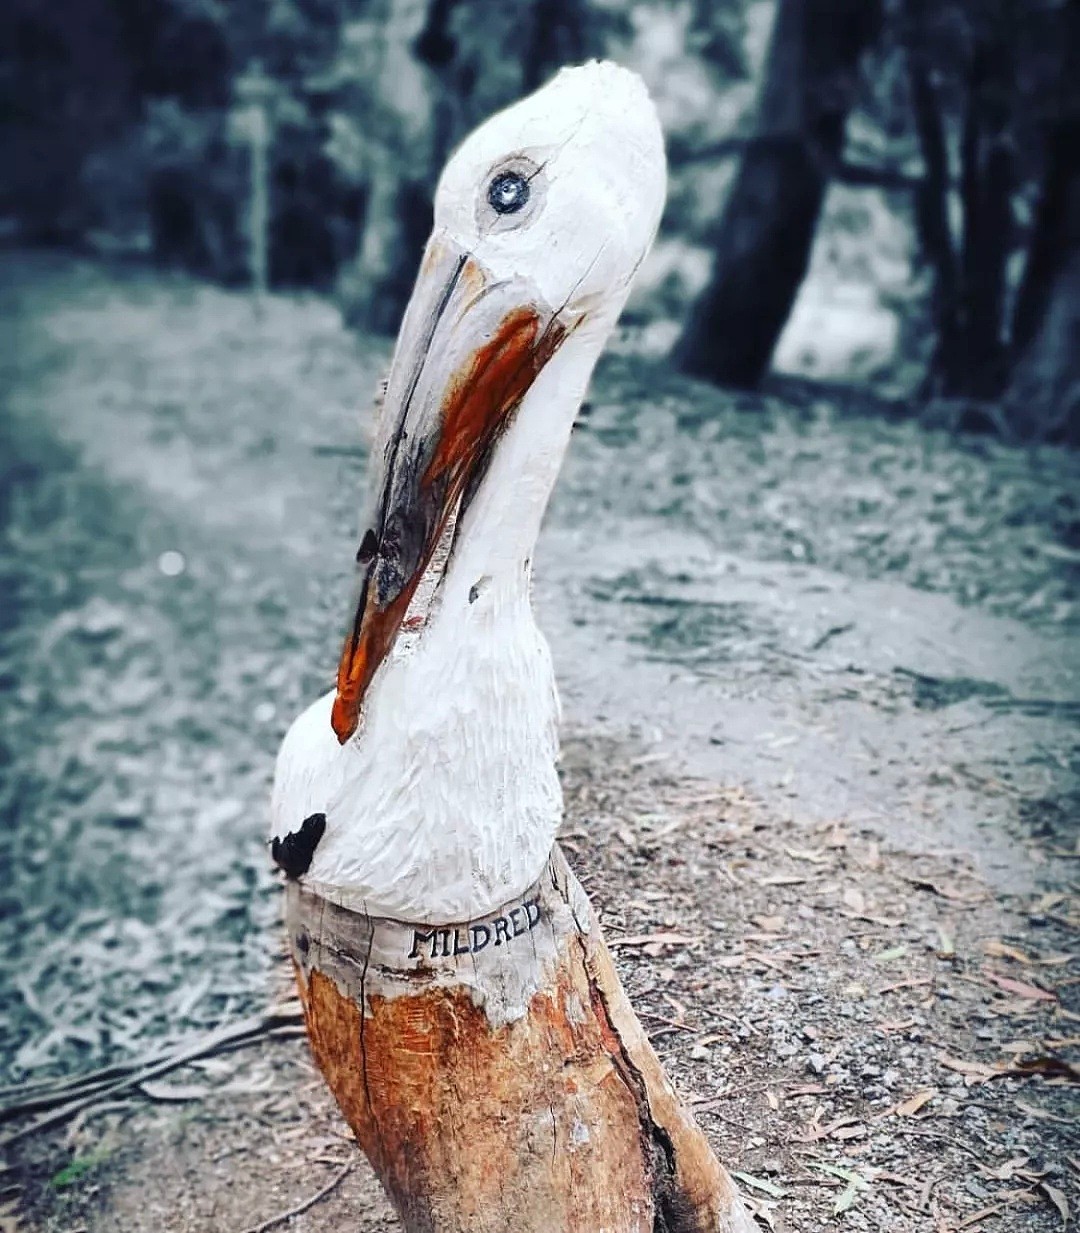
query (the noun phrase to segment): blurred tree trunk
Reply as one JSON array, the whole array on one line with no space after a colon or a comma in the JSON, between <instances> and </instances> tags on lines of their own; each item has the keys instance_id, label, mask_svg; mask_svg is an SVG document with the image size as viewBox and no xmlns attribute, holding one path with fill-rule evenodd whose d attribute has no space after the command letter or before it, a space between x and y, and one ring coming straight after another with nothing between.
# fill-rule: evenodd
<instances>
[{"instance_id":1,"label":"blurred tree trunk","mask_svg":"<svg viewBox=\"0 0 1080 1233\"><path fill-rule=\"evenodd\" d=\"M358 256L342 283L344 317L349 324L384 334L393 334L397 329L410 293L422 249L431 221L429 185L419 184L404 176L401 161L388 154L381 162L372 179Z\"/></svg>"},{"instance_id":2,"label":"blurred tree trunk","mask_svg":"<svg viewBox=\"0 0 1080 1233\"><path fill-rule=\"evenodd\" d=\"M916 200L916 226L925 259L933 272L932 313L936 340L929 381L933 390L947 397L995 398L1000 392L1007 368L1006 341L1007 264L1016 244L1011 201L1016 185L1012 104L1015 90L1013 57L1009 45L1010 23L1001 14L974 29L962 89L963 104L959 127L959 197L961 224L956 238L949 221L953 182L949 164L945 107L936 84L932 46L934 24L941 16L935 0L907 0L903 13L903 37L914 124L926 172Z\"/></svg>"},{"instance_id":3,"label":"blurred tree trunk","mask_svg":"<svg viewBox=\"0 0 1080 1233\"><path fill-rule=\"evenodd\" d=\"M431 120L438 115L431 74L415 71L412 61L420 58L428 28L455 0L384 0L371 20L378 25L379 67L372 89L375 100L367 105L362 122L379 133L373 142L365 212L356 259L341 272L337 295L347 324L379 333L394 333L409 295L418 258L431 218L425 209L423 183L433 174ZM402 90L405 69L411 69L406 90Z\"/></svg>"},{"instance_id":4,"label":"blurred tree trunk","mask_svg":"<svg viewBox=\"0 0 1080 1233\"><path fill-rule=\"evenodd\" d=\"M860 56L876 37L883 17L880 0L780 0L758 102L758 134L744 157L719 222L717 246L711 280L694 308L675 355L682 370L718 383L752 387L762 379L806 271L819 215L830 178L842 155L847 116L854 100Z\"/></svg>"},{"instance_id":5,"label":"blurred tree trunk","mask_svg":"<svg viewBox=\"0 0 1080 1233\"><path fill-rule=\"evenodd\" d=\"M903 0L902 33L914 123L926 171L915 214L922 251L932 270L935 347L929 378L930 392L952 399L1004 400L1008 426L1020 437L1080 440L1080 163L1080 6L1073 4L1038 11L1040 23L1030 45L1021 38L1032 14L1015 0L1001 0L973 11L959 47L945 36L950 28L935 0ZM1024 273L1009 320L1009 264L1020 248L1012 207L1025 159L1038 168L1039 195L1026 245ZM954 125L958 136L957 183L950 174L947 134ZM958 215L958 227L950 227L950 213ZM949 77L957 58L963 69Z\"/></svg>"},{"instance_id":6,"label":"blurred tree trunk","mask_svg":"<svg viewBox=\"0 0 1080 1233\"><path fill-rule=\"evenodd\" d=\"M960 349L956 338L960 274L954 249L949 217L951 182L947 140L943 113L932 77L929 58L922 40L916 37L917 22L912 19L905 48L914 125L924 164L924 175L914 199L915 226L924 259L932 270L931 313L936 347L931 363L932 370L940 371Z\"/></svg>"},{"instance_id":7,"label":"blurred tree trunk","mask_svg":"<svg viewBox=\"0 0 1080 1233\"><path fill-rule=\"evenodd\" d=\"M1016 181L1013 158L1009 103L1013 87L1010 57L1003 39L998 36L977 47L973 53L961 142L961 193L964 215L964 232L960 266L961 280L962 361L966 374L965 391L979 397L993 397L1001 390L1005 359L1004 333L1008 259L1014 248L1012 197Z\"/></svg>"},{"instance_id":8,"label":"blurred tree trunk","mask_svg":"<svg viewBox=\"0 0 1080 1233\"><path fill-rule=\"evenodd\" d=\"M1054 89L1044 92L1043 162L1040 189L1023 278L1018 292L1012 326L1012 372L1006 396L1006 410L1011 427L1023 438L1055 438L1080 446L1080 160L1076 159L1080 143L1080 6L1073 4L1060 12Z\"/></svg>"},{"instance_id":9,"label":"blurred tree trunk","mask_svg":"<svg viewBox=\"0 0 1080 1233\"><path fill-rule=\"evenodd\" d=\"M1014 364L1005 401L1010 424L1020 437L1064 440L1080 446L1080 164L1075 155L1080 146L1080 124L1074 119L1056 126L1048 151L1048 160L1025 277L1018 296L1013 339Z\"/></svg>"},{"instance_id":10,"label":"blurred tree trunk","mask_svg":"<svg viewBox=\"0 0 1080 1233\"><path fill-rule=\"evenodd\" d=\"M0 5L0 159L4 174L0 186L0 215L18 222L22 236L33 242L66 242L78 237L87 221L81 176L89 154L123 132L138 110L132 65L125 55L122 25L108 0L53 0L47 5L35 0L10 0Z\"/></svg>"}]
</instances>

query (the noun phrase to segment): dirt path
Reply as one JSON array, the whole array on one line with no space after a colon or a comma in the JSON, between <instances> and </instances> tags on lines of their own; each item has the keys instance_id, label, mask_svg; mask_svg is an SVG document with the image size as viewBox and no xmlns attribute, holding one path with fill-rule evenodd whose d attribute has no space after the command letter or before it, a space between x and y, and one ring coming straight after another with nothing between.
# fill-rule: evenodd
<instances>
[{"instance_id":1,"label":"dirt path","mask_svg":"<svg viewBox=\"0 0 1080 1233\"><path fill-rule=\"evenodd\" d=\"M853 1230L1054 1230L1062 1227L1060 1204L1078 1202L1080 1136L1076 1119L1077 1012L1075 932L1080 924L1080 898L1059 891L1009 901L993 895L962 858L904 856L838 819L825 824L784 822L748 796L670 772L652 757L602 742L574 741L565 768L572 822L563 840L599 908L635 1005L670 1071L768 1227L811 1232L836 1220ZM354 1163L331 1193L286 1226L300 1233L376 1232L397 1226L297 1039L206 1061L77 1120L65 1133L25 1145L19 1163L29 1227L53 1233L185 1233L247 1230L306 1201Z\"/></svg>"},{"instance_id":2,"label":"dirt path","mask_svg":"<svg viewBox=\"0 0 1080 1233\"><path fill-rule=\"evenodd\" d=\"M1056 1229L1058 1191L1078 1207L1067 1061L1076 1058L1076 869L1078 462L1052 450L1023 454L763 398L752 412L626 359L601 374L540 548L538 598L568 702L567 845L616 939L675 933L688 941L619 944L621 969L678 1083L691 1094L715 1143L778 1228L820 1229L842 1199L851 1229ZM241 297L184 283L23 256L5 260L0 316L17 344L3 354L5 500L1 560L2 811L4 1064L12 1076L50 1066L73 1070L241 1015L269 997L276 892L259 844L271 755L291 714L326 684L346 599L359 476L355 408L375 386L386 348L353 341L321 302L273 299L259 322ZM24 1143L17 1158L24 1224L48 1230L242 1230L318 1191L350 1153L297 1042L278 1042L169 1078L174 1089L92 1113L56 1136ZM391 1228L368 1173L359 1166L290 1229Z\"/></svg>"}]
</instances>

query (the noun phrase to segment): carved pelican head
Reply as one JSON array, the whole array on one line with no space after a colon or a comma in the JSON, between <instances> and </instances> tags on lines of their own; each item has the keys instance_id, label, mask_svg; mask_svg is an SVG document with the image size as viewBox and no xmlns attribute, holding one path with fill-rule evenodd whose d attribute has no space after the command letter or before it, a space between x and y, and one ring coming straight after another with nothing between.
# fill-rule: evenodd
<instances>
[{"instance_id":1,"label":"carved pelican head","mask_svg":"<svg viewBox=\"0 0 1080 1233\"><path fill-rule=\"evenodd\" d=\"M362 570L357 611L340 662L331 723L341 744L355 732L365 691L394 644L424 575L426 592L438 586L484 486L495 482L496 459L511 451L541 478L543 509L593 365L627 297L635 273L651 245L663 207L666 179L663 141L655 110L639 77L613 64L596 62L563 71L537 92L489 119L468 137L447 163L435 194L434 225L396 344L373 463L370 505L357 558ZM502 483L527 485L530 477L520 468Z\"/></svg>"}]
</instances>

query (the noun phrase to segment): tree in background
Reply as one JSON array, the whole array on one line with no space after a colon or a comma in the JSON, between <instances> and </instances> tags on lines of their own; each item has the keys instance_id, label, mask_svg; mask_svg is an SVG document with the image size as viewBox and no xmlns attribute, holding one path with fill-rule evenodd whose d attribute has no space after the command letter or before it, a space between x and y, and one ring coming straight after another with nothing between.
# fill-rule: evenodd
<instances>
[{"instance_id":1,"label":"tree in background","mask_svg":"<svg viewBox=\"0 0 1080 1233\"><path fill-rule=\"evenodd\" d=\"M399 320L429 223L436 176L453 144L485 115L538 85L563 63L630 48L666 105L672 192L665 227L687 260L649 307L673 319L689 314L675 357L686 370L724 384L754 385L763 377L805 274L829 185L834 180L886 190L867 209L910 220L924 274L923 289L904 304L904 332L926 364L925 397L967 407L1016 436L1080 439L1080 162L1080 5L1074 0L778 0L752 126L746 123L764 5L746 0L526 0L513 6L490 0L126 0L11 0L0 8L0 152L7 173L0 187L0 229L35 242L89 243L99 250L148 253L159 262L230 284L248 279L249 156L237 125L238 85L256 62L266 67L269 124L267 248L270 284L333 291L351 324L390 332ZM688 305L697 245L711 250L712 275L696 304ZM723 208L724 158L740 160Z\"/></svg>"},{"instance_id":2,"label":"tree in background","mask_svg":"<svg viewBox=\"0 0 1080 1233\"><path fill-rule=\"evenodd\" d=\"M780 0L759 94L756 136L750 141L716 229L716 248L711 279L694 308L676 351L677 361L686 372L723 384L754 387L763 376L805 274L825 193L843 153L847 117L856 97L860 56L877 37L882 13L877 0Z\"/></svg>"},{"instance_id":3,"label":"tree in background","mask_svg":"<svg viewBox=\"0 0 1080 1233\"><path fill-rule=\"evenodd\" d=\"M1008 426L1019 435L1080 439L1080 166L1080 9L1068 0L954 0L947 4L904 0L897 12L897 27L910 81L910 107L924 169L915 204L915 221L924 259L932 274L932 317L935 339L928 378L929 391L950 399L1005 400Z\"/></svg>"},{"instance_id":4,"label":"tree in background","mask_svg":"<svg viewBox=\"0 0 1080 1233\"><path fill-rule=\"evenodd\" d=\"M0 186L0 215L21 220L25 236L36 242L68 241L79 234L81 201L80 170L85 151L101 147L124 131L137 111L137 89L130 62L124 53L122 23L107 0L61 0L43 5L33 0L11 0L0 6L0 160L4 173Z\"/></svg>"}]
</instances>

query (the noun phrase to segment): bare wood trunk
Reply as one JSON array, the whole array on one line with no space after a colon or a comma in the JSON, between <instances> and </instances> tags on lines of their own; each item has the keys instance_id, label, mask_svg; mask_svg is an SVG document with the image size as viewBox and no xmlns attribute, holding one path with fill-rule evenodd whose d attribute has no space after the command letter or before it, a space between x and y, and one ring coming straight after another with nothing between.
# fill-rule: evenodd
<instances>
[{"instance_id":1,"label":"bare wood trunk","mask_svg":"<svg viewBox=\"0 0 1080 1233\"><path fill-rule=\"evenodd\" d=\"M372 919L337 907L291 882L287 898L287 922L314 1057L409 1233L716 1233L752 1233L753 1228L730 1179L666 1077L625 995L587 899L557 847L538 884L499 912L466 925L418 925Z\"/></svg>"}]
</instances>

